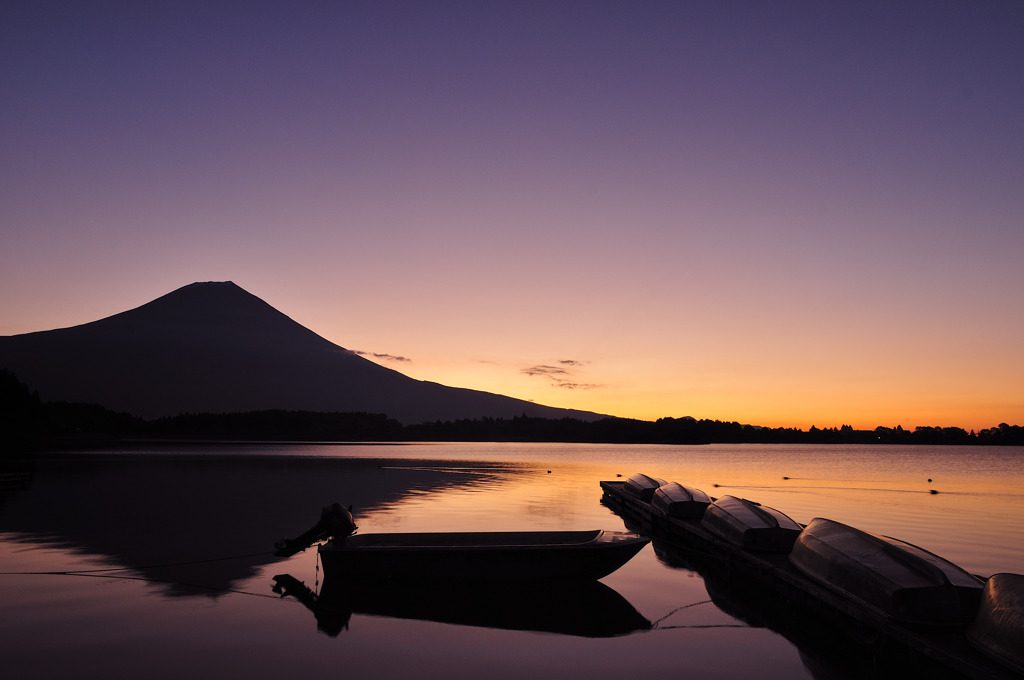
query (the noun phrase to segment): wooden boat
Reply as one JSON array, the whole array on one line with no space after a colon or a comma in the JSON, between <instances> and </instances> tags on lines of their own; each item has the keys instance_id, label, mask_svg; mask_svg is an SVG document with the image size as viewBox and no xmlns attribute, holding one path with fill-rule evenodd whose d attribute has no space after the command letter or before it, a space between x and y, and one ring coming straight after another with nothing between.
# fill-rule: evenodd
<instances>
[{"instance_id":1,"label":"wooden boat","mask_svg":"<svg viewBox=\"0 0 1024 680\"><path fill-rule=\"evenodd\" d=\"M792 548L803 527L783 513L773 508L761 505L751 501L727 495L720 498L708 507L702 519L703 526L716 535L746 550L765 552L788 553Z\"/></svg>"},{"instance_id":2,"label":"wooden boat","mask_svg":"<svg viewBox=\"0 0 1024 680\"><path fill-rule=\"evenodd\" d=\"M516 581L539 580L596 580L612 573L636 555L650 540L633 533L593 530L557 532L477 532L365 534L335 538L320 546L319 553L326 578L339 578L366 581L399 580L432 581L472 580L477 581L497 580Z\"/></svg>"},{"instance_id":3,"label":"wooden boat","mask_svg":"<svg viewBox=\"0 0 1024 680\"><path fill-rule=\"evenodd\" d=\"M711 499L703 491L682 485L676 482L660 485L655 490L651 502L654 509L667 517L686 519L702 517L706 509L711 503Z\"/></svg>"},{"instance_id":4,"label":"wooden boat","mask_svg":"<svg viewBox=\"0 0 1024 680\"><path fill-rule=\"evenodd\" d=\"M982 582L959 567L921 548L896 539L871 534L832 520L815 518L806 526L794 545L789 559L796 568L840 594L866 605L892 619L909 623L940 626L960 626L970 622L978 607L982 591Z\"/></svg>"},{"instance_id":5,"label":"wooden boat","mask_svg":"<svg viewBox=\"0 0 1024 680\"><path fill-rule=\"evenodd\" d=\"M599 581L541 581L537 582L507 581L427 583L409 582L367 583L353 584L327 579L317 594L291 575L274 576L274 593L295 597L313 612L319 630L333 637L349 627L351 618L355 614L437 622L456 625L552 633L585 637L614 637L651 629L652 623L643 616L619 593Z\"/></svg>"},{"instance_id":6,"label":"wooden boat","mask_svg":"<svg viewBox=\"0 0 1024 680\"><path fill-rule=\"evenodd\" d=\"M991 657L1024 675L1024 575L1008 573L998 573L989 578L984 588L981 603L974 621L968 631L968 637L977 648Z\"/></svg>"},{"instance_id":7,"label":"wooden boat","mask_svg":"<svg viewBox=\"0 0 1024 680\"><path fill-rule=\"evenodd\" d=\"M441 582L478 581L597 580L615 571L639 552L650 540L634 533L598 530L584 531L409 533L366 534L355 535L356 527L350 511L336 503L324 509L317 524L298 538L278 541L277 556L293 555L320 540L331 539L317 548L326 578L366 582L399 581Z\"/></svg>"},{"instance_id":8,"label":"wooden boat","mask_svg":"<svg viewBox=\"0 0 1024 680\"><path fill-rule=\"evenodd\" d=\"M640 473L638 473L628 478L623 488L628 493L641 499L646 502L651 502L656 489L666 484L664 480L656 478Z\"/></svg>"}]
</instances>

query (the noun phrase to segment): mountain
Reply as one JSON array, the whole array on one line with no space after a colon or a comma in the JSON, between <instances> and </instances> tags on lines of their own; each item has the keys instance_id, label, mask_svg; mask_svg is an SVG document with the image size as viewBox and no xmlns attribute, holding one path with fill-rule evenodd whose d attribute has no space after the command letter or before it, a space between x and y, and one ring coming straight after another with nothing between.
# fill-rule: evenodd
<instances>
[{"instance_id":1,"label":"mountain","mask_svg":"<svg viewBox=\"0 0 1024 680\"><path fill-rule=\"evenodd\" d=\"M0 367L9 369L47 401L89 402L147 418L206 412L221 413L272 409L384 413L404 424L483 417L509 418L520 415L548 418L572 417L590 421L603 417L593 413L549 407L496 394L420 381L365 359L321 337L231 282L205 282L188 285L132 310L76 327L0 337Z\"/></svg>"}]
</instances>

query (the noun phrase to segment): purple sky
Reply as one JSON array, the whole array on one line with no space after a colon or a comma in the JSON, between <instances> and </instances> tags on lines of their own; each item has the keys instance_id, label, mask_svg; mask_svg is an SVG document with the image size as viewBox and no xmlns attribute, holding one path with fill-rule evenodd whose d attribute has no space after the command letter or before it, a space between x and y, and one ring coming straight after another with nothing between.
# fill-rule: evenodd
<instances>
[{"instance_id":1,"label":"purple sky","mask_svg":"<svg viewBox=\"0 0 1024 680\"><path fill-rule=\"evenodd\" d=\"M415 377L557 405L642 418L689 415L772 425L952 425L979 428L1024 420L1024 2L543 2L533 3L247 2L6 2L0 8L0 335L76 325L134 307L195 280L232 280L319 334Z\"/></svg>"}]
</instances>

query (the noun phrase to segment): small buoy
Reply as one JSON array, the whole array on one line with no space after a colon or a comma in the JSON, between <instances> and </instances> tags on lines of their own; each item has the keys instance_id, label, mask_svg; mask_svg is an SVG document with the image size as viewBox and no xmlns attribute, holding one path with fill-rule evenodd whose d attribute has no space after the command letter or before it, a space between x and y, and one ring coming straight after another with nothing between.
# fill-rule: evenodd
<instances>
[{"instance_id":1,"label":"small buoy","mask_svg":"<svg viewBox=\"0 0 1024 680\"><path fill-rule=\"evenodd\" d=\"M783 480L788 480L791 479L787 476L783 476Z\"/></svg>"},{"instance_id":2,"label":"small buoy","mask_svg":"<svg viewBox=\"0 0 1024 680\"><path fill-rule=\"evenodd\" d=\"M720 485L716 483L712 485L714 486L712 487L718 488L719 486Z\"/></svg>"},{"instance_id":3,"label":"small buoy","mask_svg":"<svg viewBox=\"0 0 1024 680\"><path fill-rule=\"evenodd\" d=\"M547 470L547 474L551 474L551 470Z\"/></svg>"},{"instance_id":4,"label":"small buoy","mask_svg":"<svg viewBox=\"0 0 1024 680\"><path fill-rule=\"evenodd\" d=\"M935 495L939 493L937 490L933 489L929 492L933 495Z\"/></svg>"},{"instance_id":5,"label":"small buoy","mask_svg":"<svg viewBox=\"0 0 1024 680\"><path fill-rule=\"evenodd\" d=\"M928 483L932 483L933 480L930 477L928 480Z\"/></svg>"},{"instance_id":6,"label":"small buoy","mask_svg":"<svg viewBox=\"0 0 1024 680\"><path fill-rule=\"evenodd\" d=\"M620 474L615 475L620 478L622 477L622 476L621 472Z\"/></svg>"}]
</instances>

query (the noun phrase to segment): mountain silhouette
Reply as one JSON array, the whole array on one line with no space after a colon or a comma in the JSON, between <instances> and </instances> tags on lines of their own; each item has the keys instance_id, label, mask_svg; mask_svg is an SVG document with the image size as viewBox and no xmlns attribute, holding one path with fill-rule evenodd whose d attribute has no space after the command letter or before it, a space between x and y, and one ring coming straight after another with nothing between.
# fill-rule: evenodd
<instances>
[{"instance_id":1,"label":"mountain silhouette","mask_svg":"<svg viewBox=\"0 0 1024 680\"><path fill-rule=\"evenodd\" d=\"M383 413L405 424L442 420L528 416L548 418L572 417L590 421L603 417L592 413L551 407L490 393L417 380L372 362L321 337L230 281L192 283L132 310L89 323L68 328L0 337L0 367L9 369L47 401L87 402L146 418L172 416L184 413L221 413L276 409L333 412Z\"/></svg>"}]
</instances>

